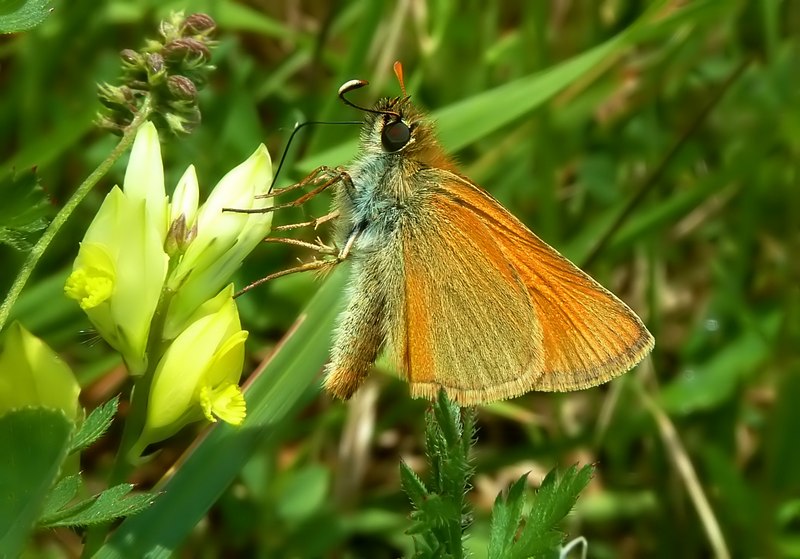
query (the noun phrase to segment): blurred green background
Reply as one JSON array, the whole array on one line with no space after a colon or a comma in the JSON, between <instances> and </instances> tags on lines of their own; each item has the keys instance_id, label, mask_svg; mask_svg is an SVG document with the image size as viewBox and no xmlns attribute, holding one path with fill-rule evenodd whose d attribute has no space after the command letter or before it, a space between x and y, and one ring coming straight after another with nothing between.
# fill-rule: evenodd
<instances>
[{"instance_id":1,"label":"blurred green background","mask_svg":"<svg viewBox=\"0 0 800 559\"><path fill-rule=\"evenodd\" d=\"M461 160L463 170L539 234L637 309L657 339L653 357L635 371L601 388L568 395L534 394L480 409L471 547L478 558L485 552L489 510L497 492L526 470L537 481L553 466L595 462L598 471L565 528L572 537L583 535L589 540L589 557L710 557L800 557L800 359L800 225L800 49L800 3L789 0L620 0L464 1L445 0L237 2L230 0L188 2L75 0L58 3L45 24L29 32L0 38L0 175L36 166L53 207L58 207L112 148L116 139L94 128L96 82L115 81L121 48L139 48L170 9L207 12L219 23L213 80L201 94L202 125L191 137L163 141L168 190L190 162L195 164L205 192L264 141L277 161L295 122L313 119L349 120L360 116L335 98L338 85L352 77L371 80L354 98L364 104L399 91L390 69L396 58L404 62L408 92L439 119L442 141ZM207 451L231 471L201 467L186 487L216 503L206 515L198 504L184 529L150 523L150 529L172 531L180 557L394 557L410 554L408 501L398 488L399 459L421 469L424 402L409 399L406 386L381 365L352 404L338 404L319 392L319 363L326 352L331 309L342 287L337 275L316 304L329 310L315 331L293 339L292 354L254 379L253 402L268 419L234 458L215 445ZM123 160L74 214L43 260L13 314L69 361L85 387L82 403L91 408L119 391L125 379L118 359L104 344L94 342L85 315L60 293L79 241L108 189L123 178ZM246 375L270 354L322 283L309 274L280 279L239 299L252 357ZM292 146L278 185L295 182L316 164L343 165L355 154L357 127L318 126L305 129ZM308 252L271 244L259 248L240 271L239 286L308 258ZM197 435L188 431L164 447L133 481L150 488ZM81 545L74 533L56 531L41 535L30 554L71 557ZM114 432L83 458L84 474L102 484L115 448ZM25 254L1 246L0 286L7 289ZM301 210L282 212L276 224L325 214L328 199L324 195ZM276 369L294 393L290 400L270 383ZM272 395L259 398L255 380Z\"/></svg>"}]
</instances>

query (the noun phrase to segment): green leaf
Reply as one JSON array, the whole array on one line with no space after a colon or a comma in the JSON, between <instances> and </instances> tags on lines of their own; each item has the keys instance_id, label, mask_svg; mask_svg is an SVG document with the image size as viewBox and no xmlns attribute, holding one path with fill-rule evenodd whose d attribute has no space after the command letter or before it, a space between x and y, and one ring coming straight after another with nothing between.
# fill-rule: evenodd
<instances>
[{"instance_id":1,"label":"green leaf","mask_svg":"<svg viewBox=\"0 0 800 559\"><path fill-rule=\"evenodd\" d=\"M463 557L463 531L470 521L470 513L465 497L473 470L469 460L469 451L473 442L474 410L463 411L446 397L446 392L442 389L426 415L426 453L430 467L427 486L406 464L401 463L400 470L403 489L408 495L415 509L412 513L412 524L407 533L413 535L416 557ZM470 418L462 423L462 415Z\"/></svg>"},{"instance_id":2,"label":"green leaf","mask_svg":"<svg viewBox=\"0 0 800 559\"><path fill-rule=\"evenodd\" d=\"M579 471L576 466L572 466L560 476L553 470L545 477L526 518L524 511L526 503L525 494L527 474L519 478L510 488L506 496L498 495L492 513L488 555L490 559L541 557L558 557L563 534L557 531L557 526L570 511L580 493L589 482L592 472L592 466L585 466Z\"/></svg>"},{"instance_id":3,"label":"green leaf","mask_svg":"<svg viewBox=\"0 0 800 559\"><path fill-rule=\"evenodd\" d=\"M330 471L325 467L318 465L311 465L290 473L290 479L283 487L277 499L277 513L282 519L293 522L299 522L308 518L323 506L329 489L330 481Z\"/></svg>"},{"instance_id":4,"label":"green leaf","mask_svg":"<svg viewBox=\"0 0 800 559\"><path fill-rule=\"evenodd\" d=\"M47 494L54 481L67 454L73 423L60 411L42 408L28 408L8 412L0 418L0 447L5 455L0 462L0 557L17 557L21 551L43 508Z\"/></svg>"},{"instance_id":5,"label":"green leaf","mask_svg":"<svg viewBox=\"0 0 800 559\"><path fill-rule=\"evenodd\" d=\"M573 465L560 476L555 469L546 476L536 496L534 504L535 518L542 524L555 524L565 517L574 505L580 493L588 484L594 470L591 465L585 465L579 471L577 465Z\"/></svg>"},{"instance_id":6,"label":"green leaf","mask_svg":"<svg viewBox=\"0 0 800 559\"><path fill-rule=\"evenodd\" d=\"M73 439L72 445L70 449L70 453L79 451L89 446L102 436L110 426L116 413L119 402L119 395L93 410L80 427Z\"/></svg>"},{"instance_id":7,"label":"green leaf","mask_svg":"<svg viewBox=\"0 0 800 559\"><path fill-rule=\"evenodd\" d=\"M400 476L402 489L407 494L410 499L412 504L417 508L421 508L429 492L421 478L403 461L400 462Z\"/></svg>"},{"instance_id":8,"label":"green leaf","mask_svg":"<svg viewBox=\"0 0 800 559\"><path fill-rule=\"evenodd\" d=\"M766 316L761 320L757 331L751 330L744 332L707 360L689 367L661 390L659 397L662 407L670 414L685 415L712 408L726 401L744 378L757 370L759 365L770 356L772 349L768 340L774 339L779 329L781 317L777 311Z\"/></svg>"},{"instance_id":9,"label":"green leaf","mask_svg":"<svg viewBox=\"0 0 800 559\"><path fill-rule=\"evenodd\" d=\"M137 514L151 505L154 501L157 495L150 493L144 493L128 496L134 486L130 484L121 484L110 488L97 495L78 503L47 518L42 520L42 525L50 528L54 527L65 526L73 527L94 525Z\"/></svg>"},{"instance_id":10,"label":"green leaf","mask_svg":"<svg viewBox=\"0 0 800 559\"><path fill-rule=\"evenodd\" d=\"M79 474L63 477L48 494L41 515L40 522L46 523L48 519L54 516L70 502L74 499L82 485L82 480Z\"/></svg>"},{"instance_id":11,"label":"green leaf","mask_svg":"<svg viewBox=\"0 0 800 559\"><path fill-rule=\"evenodd\" d=\"M435 419L434 425L443 436L443 440L448 446L452 446L460 442L461 431L460 424L461 418L460 409L458 405L448 399L444 390L440 390L438 395L436 404L432 408Z\"/></svg>"},{"instance_id":12,"label":"green leaf","mask_svg":"<svg viewBox=\"0 0 800 559\"><path fill-rule=\"evenodd\" d=\"M3 0L0 4L0 34L13 33L30 29L39 25L44 21L53 10L50 0Z\"/></svg>"},{"instance_id":13,"label":"green leaf","mask_svg":"<svg viewBox=\"0 0 800 559\"><path fill-rule=\"evenodd\" d=\"M557 529L559 524L571 510L581 492L590 481L593 470L592 466L587 465L578 470L577 465L573 465L559 476L555 468L546 476L532 503L531 511L524 527L513 547L509 557L522 559L532 556L544 556L557 555L563 536Z\"/></svg>"},{"instance_id":14,"label":"green leaf","mask_svg":"<svg viewBox=\"0 0 800 559\"><path fill-rule=\"evenodd\" d=\"M0 181L0 199L4 200L0 208L0 242L8 245L20 251L31 249L33 233L43 230L47 225L46 217L50 211L50 205L39 183L34 169L21 173L12 178Z\"/></svg>"},{"instance_id":15,"label":"green leaf","mask_svg":"<svg viewBox=\"0 0 800 559\"><path fill-rule=\"evenodd\" d=\"M523 509L525 504L524 492L527 482L528 472L519 478L509 489L505 496L501 493L497 496L492 510L488 554L489 559L504 559L510 552L521 521Z\"/></svg>"}]
</instances>

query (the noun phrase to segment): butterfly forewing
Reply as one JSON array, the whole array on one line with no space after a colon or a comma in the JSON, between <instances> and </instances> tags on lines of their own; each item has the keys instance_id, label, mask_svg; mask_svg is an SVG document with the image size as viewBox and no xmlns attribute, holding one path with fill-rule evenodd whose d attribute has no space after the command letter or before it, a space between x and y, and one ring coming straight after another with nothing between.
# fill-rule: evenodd
<instances>
[{"instance_id":1,"label":"butterfly forewing","mask_svg":"<svg viewBox=\"0 0 800 559\"><path fill-rule=\"evenodd\" d=\"M444 196L431 193L431 199L424 204L425 210L416 213L413 221L408 218L402 227L405 292L402 320L398 321L404 331L393 337L400 342L394 344L410 384L413 396L434 397L440 387L444 387L451 398L463 404L473 404L505 398L524 392L531 383L520 372L524 370L542 370L542 336L525 285L515 269L505 260L488 227L473 213Z\"/></svg>"},{"instance_id":2,"label":"butterfly forewing","mask_svg":"<svg viewBox=\"0 0 800 559\"><path fill-rule=\"evenodd\" d=\"M590 387L607 381L631 368L653 347L652 337L635 314L622 302L528 230L487 193L459 175L447 172L447 181L440 181L418 218L427 222L405 224L403 257L406 281L405 336L399 336L399 353L414 395L431 397L442 386L461 404L476 404L515 396L530 390L566 391ZM436 270L450 270L448 277L437 274Z\"/></svg>"}]
</instances>

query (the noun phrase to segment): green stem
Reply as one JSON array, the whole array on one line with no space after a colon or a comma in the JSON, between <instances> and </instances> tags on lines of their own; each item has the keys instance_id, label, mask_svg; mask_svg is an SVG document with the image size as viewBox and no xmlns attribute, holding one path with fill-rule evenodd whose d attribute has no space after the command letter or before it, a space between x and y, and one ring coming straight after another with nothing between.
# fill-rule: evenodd
<instances>
[{"instance_id":1,"label":"green stem","mask_svg":"<svg viewBox=\"0 0 800 559\"><path fill-rule=\"evenodd\" d=\"M130 405L129 413L126 419L120 446L109 479L109 487L124 482L133 469L144 448L139 442L146 423L149 397L157 366L161 359L165 350L165 345L163 340L164 326L168 309L174 292L164 287L152 321L146 351L148 362L147 369L143 375L136 379Z\"/></svg>"},{"instance_id":2,"label":"green stem","mask_svg":"<svg viewBox=\"0 0 800 559\"><path fill-rule=\"evenodd\" d=\"M114 163L124 154L133 142L138 129L149 117L151 113L151 104L149 98L147 98L117 145L103 162L87 177L57 214L31 250L0 307L0 332L4 328L12 308L35 268L47 248L61 228L90 191L109 170Z\"/></svg>"}]
</instances>

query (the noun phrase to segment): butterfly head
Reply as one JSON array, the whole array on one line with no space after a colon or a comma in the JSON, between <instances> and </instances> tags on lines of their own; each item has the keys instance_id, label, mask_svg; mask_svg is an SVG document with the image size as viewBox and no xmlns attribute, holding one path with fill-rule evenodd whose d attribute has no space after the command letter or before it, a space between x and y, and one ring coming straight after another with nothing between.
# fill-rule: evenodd
<instances>
[{"instance_id":1,"label":"butterfly head","mask_svg":"<svg viewBox=\"0 0 800 559\"><path fill-rule=\"evenodd\" d=\"M354 104L345 97L348 92L365 86L368 82L361 80L350 80L339 89L339 97L347 104L364 112L365 118L361 134L361 144L362 152L371 155L410 159L432 166L442 166L447 159L437 140L434 126L425 113L413 105L403 89L404 96L380 99L372 108L362 107Z\"/></svg>"}]
</instances>

